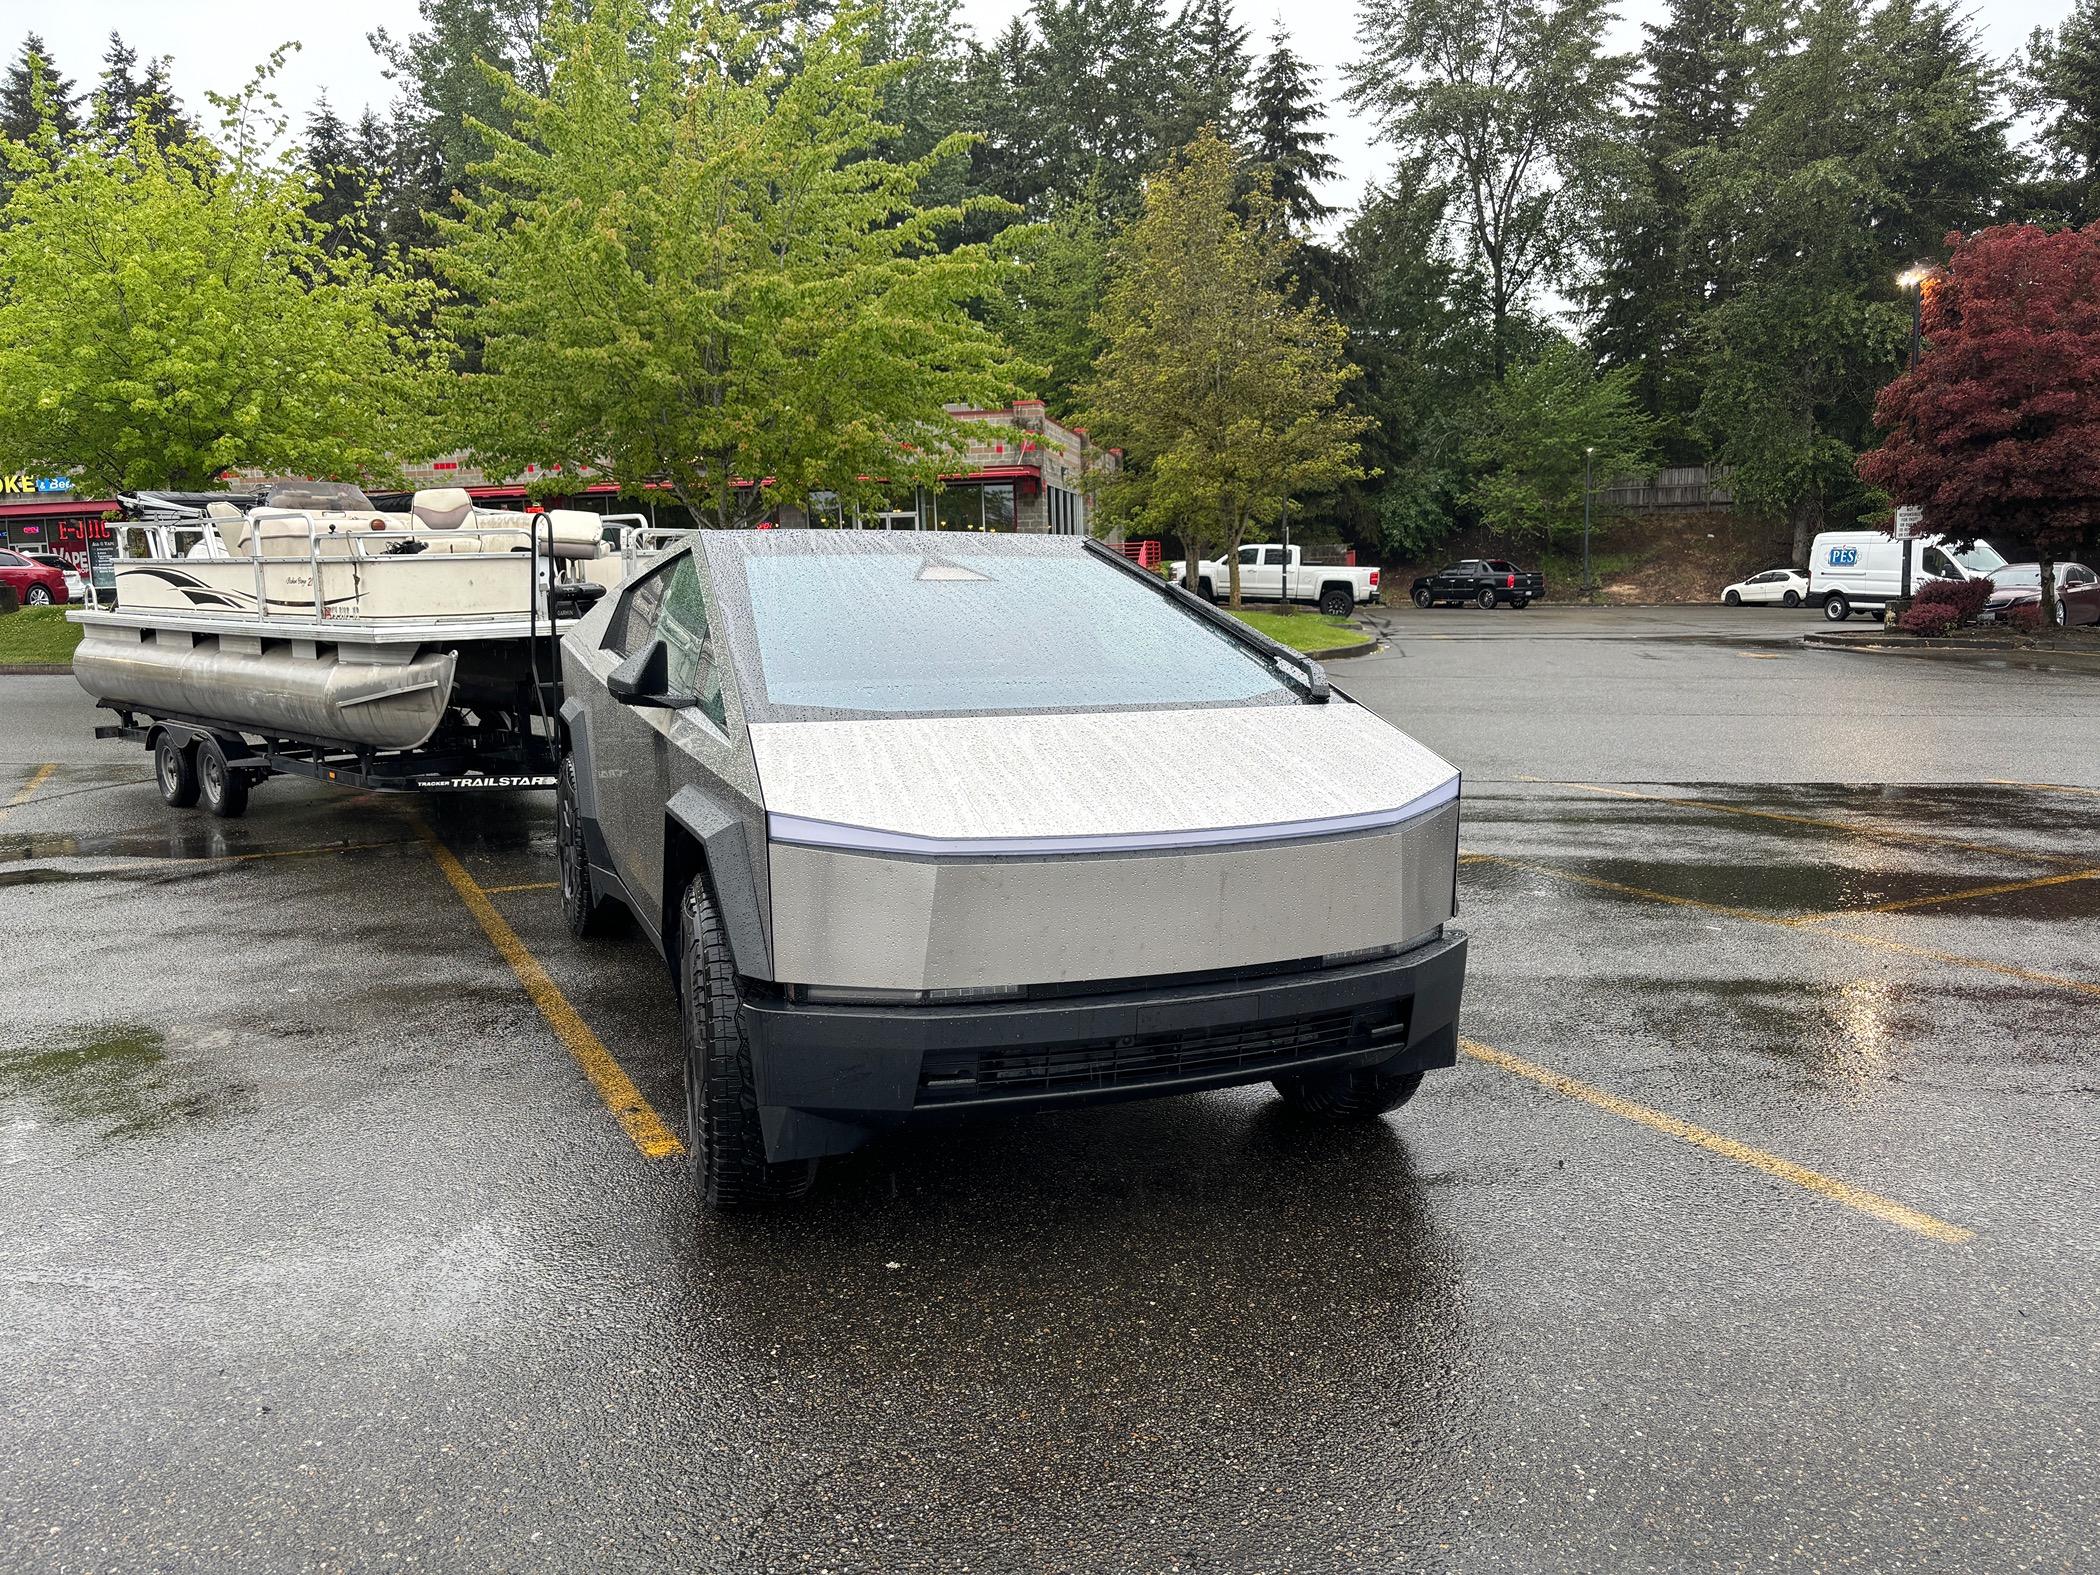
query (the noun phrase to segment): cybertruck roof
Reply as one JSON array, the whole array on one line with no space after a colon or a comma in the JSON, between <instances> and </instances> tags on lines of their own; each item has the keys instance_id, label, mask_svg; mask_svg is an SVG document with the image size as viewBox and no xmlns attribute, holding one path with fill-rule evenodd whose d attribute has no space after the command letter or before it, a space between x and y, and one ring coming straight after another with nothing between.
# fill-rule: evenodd
<instances>
[{"instance_id":1,"label":"cybertruck roof","mask_svg":"<svg viewBox=\"0 0 2100 1575\"><path fill-rule=\"evenodd\" d=\"M1455 800L1458 773L1442 759L1326 687L1304 659L1241 639L1148 577L1077 538L906 532L705 532L698 535L774 843L935 857L1040 856L1251 843L1393 827Z\"/></svg>"}]
</instances>

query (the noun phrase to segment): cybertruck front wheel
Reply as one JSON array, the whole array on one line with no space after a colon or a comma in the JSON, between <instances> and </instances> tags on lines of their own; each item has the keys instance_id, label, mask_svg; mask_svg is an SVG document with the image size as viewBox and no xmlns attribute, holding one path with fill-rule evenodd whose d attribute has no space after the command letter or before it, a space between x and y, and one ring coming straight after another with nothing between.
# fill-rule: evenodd
<instances>
[{"instance_id":1,"label":"cybertruck front wheel","mask_svg":"<svg viewBox=\"0 0 2100 1575\"><path fill-rule=\"evenodd\" d=\"M589 867L587 845L577 797L575 756L565 752L561 757L557 779L556 825L559 890L566 924L572 936L583 940L609 931L613 917L608 900L596 892Z\"/></svg>"},{"instance_id":2,"label":"cybertruck front wheel","mask_svg":"<svg viewBox=\"0 0 2100 1575\"><path fill-rule=\"evenodd\" d=\"M727 938L701 877L688 884L681 906L680 946L681 1024L684 1044L689 1163L699 1197L707 1208L723 1211L751 1210L792 1201L807 1194L814 1182L818 1161L808 1160L774 1164L766 1160L749 1047L737 1018L738 988Z\"/></svg>"},{"instance_id":3,"label":"cybertruck front wheel","mask_svg":"<svg viewBox=\"0 0 2100 1575\"><path fill-rule=\"evenodd\" d=\"M1420 1087L1424 1074L1421 1070L1388 1071L1389 1062L1368 1067L1323 1071L1277 1080L1272 1084L1287 1105L1303 1114L1335 1119L1360 1119L1381 1116L1406 1104Z\"/></svg>"}]
</instances>

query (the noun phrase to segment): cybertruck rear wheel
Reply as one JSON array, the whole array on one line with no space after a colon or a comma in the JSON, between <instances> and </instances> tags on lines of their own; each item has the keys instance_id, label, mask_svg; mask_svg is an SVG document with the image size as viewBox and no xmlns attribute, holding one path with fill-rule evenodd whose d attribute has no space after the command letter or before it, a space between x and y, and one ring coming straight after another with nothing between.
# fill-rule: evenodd
<instances>
[{"instance_id":1,"label":"cybertruck rear wheel","mask_svg":"<svg viewBox=\"0 0 2100 1575\"><path fill-rule=\"evenodd\" d=\"M1393 1072L1386 1070L1390 1062L1363 1068L1324 1071L1276 1080L1273 1085L1288 1107L1308 1115L1341 1120L1373 1118L1399 1108L1412 1098L1425 1076L1421 1070Z\"/></svg>"},{"instance_id":2,"label":"cybertruck rear wheel","mask_svg":"<svg viewBox=\"0 0 2100 1575\"><path fill-rule=\"evenodd\" d=\"M689 1162L697 1191L706 1208L723 1211L751 1210L792 1201L807 1195L815 1179L817 1160L772 1164L766 1160L749 1049L737 1017L738 987L726 935L702 879L697 876L687 887L681 907L680 940L681 1023L684 1043Z\"/></svg>"}]
</instances>

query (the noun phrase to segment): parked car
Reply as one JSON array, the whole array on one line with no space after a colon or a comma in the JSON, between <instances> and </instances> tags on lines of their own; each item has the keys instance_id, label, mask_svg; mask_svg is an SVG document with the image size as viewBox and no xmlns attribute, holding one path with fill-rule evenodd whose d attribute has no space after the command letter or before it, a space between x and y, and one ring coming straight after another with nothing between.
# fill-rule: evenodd
<instances>
[{"instance_id":1,"label":"parked car","mask_svg":"<svg viewBox=\"0 0 2100 1575\"><path fill-rule=\"evenodd\" d=\"M1790 568L1775 568L1749 577L1726 587L1722 594L1722 603L1729 606L1748 604L1778 604L1789 608L1798 607L1807 599L1809 588L1808 577Z\"/></svg>"},{"instance_id":2,"label":"parked car","mask_svg":"<svg viewBox=\"0 0 2100 1575\"><path fill-rule=\"evenodd\" d=\"M978 1110L1040 1108L1268 1081L1291 1106L1317 1117L1371 1118L1407 1102L1427 1070L1454 1065L1466 946L1454 918L1459 775L1438 757L1330 687L1319 667L1095 542L1059 537L779 530L698 532L622 585L563 635L557 821L561 899L571 932L585 936L617 902L660 949L679 984L691 1158L700 1195L712 1207L754 1206L800 1196L821 1157L853 1150L879 1128Z\"/></svg>"},{"instance_id":3,"label":"parked car","mask_svg":"<svg viewBox=\"0 0 2100 1575\"><path fill-rule=\"evenodd\" d=\"M1821 606L1828 621L1845 621L1855 609L1881 613L1889 600L1900 596L1905 553L1910 554L1912 588L1930 578L1958 580L1989 577L2006 566L2006 559L1986 540L1960 551L1946 538L1931 536L1900 541L1882 530L1825 532L1815 536L1810 555L1810 600Z\"/></svg>"},{"instance_id":4,"label":"parked car","mask_svg":"<svg viewBox=\"0 0 2100 1575\"><path fill-rule=\"evenodd\" d=\"M1242 600L1316 603L1323 614L1346 617L1356 605L1380 601L1379 568L1337 564L1305 564L1299 547L1257 543L1239 548L1238 558ZM1198 594L1213 601L1230 593L1230 565L1221 559L1198 561ZM1186 586L1185 560L1168 564L1168 579Z\"/></svg>"},{"instance_id":5,"label":"parked car","mask_svg":"<svg viewBox=\"0 0 2100 1575\"><path fill-rule=\"evenodd\" d=\"M2060 626L2100 624L2100 575L2082 563L2059 563L2054 565L2056 582L2056 620ZM1978 617L1981 622L1999 621L2015 607L2040 603L2040 563L2023 563L2005 567L1991 575L1995 588Z\"/></svg>"},{"instance_id":6,"label":"parked car","mask_svg":"<svg viewBox=\"0 0 2100 1575\"><path fill-rule=\"evenodd\" d=\"M70 598L67 580L59 571L32 560L23 553L0 547L0 582L13 587L22 605L49 605L66 603Z\"/></svg>"},{"instance_id":7,"label":"parked car","mask_svg":"<svg viewBox=\"0 0 2100 1575\"><path fill-rule=\"evenodd\" d=\"M68 560L52 554L30 553L24 555L33 563L58 570L63 575L69 601L76 602L86 601L87 595L86 584L78 569Z\"/></svg>"},{"instance_id":8,"label":"parked car","mask_svg":"<svg viewBox=\"0 0 2100 1575\"><path fill-rule=\"evenodd\" d=\"M1429 576L1417 577L1410 588L1415 606L1426 609L1439 604L1473 603L1486 610L1504 602L1520 610L1546 594L1542 573L1524 570L1504 560L1464 560Z\"/></svg>"}]
</instances>

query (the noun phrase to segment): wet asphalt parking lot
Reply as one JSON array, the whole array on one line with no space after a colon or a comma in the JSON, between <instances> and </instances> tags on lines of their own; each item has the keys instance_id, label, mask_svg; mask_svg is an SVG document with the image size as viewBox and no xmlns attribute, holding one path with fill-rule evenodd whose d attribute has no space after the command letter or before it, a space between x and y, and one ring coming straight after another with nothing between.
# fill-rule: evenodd
<instances>
[{"instance_id":1,"label":"wet asphalt parking lot","mask_svg":"<svg viewBox=\"0 0 2100 1575\"><path fill-rule=\"evenodd\" d=\"M601 1095L622 1072L675 1136L683 1116L669 985L638 939L575 944L560 925L545 797L408 801L273 780L237 823L162 807L141 750L91 739L94 714L69 678L0 682L0 1566L8 1570L673 1567L692 1570L2078 1569L2100 1559L2100 682L1802 649L1802 614L1539 609L1382 615L1390 648L1334 670L1339 683L1466 769L1462 922L1473 936L1463 1061L1384 1124L1348 1131L1298 1127L1265 1091L1237 1091L902 1135L838 1167L811 1206L774 1218L698 1224L680 1159L649 1156Z\"/></svg>"}]
</instances>

